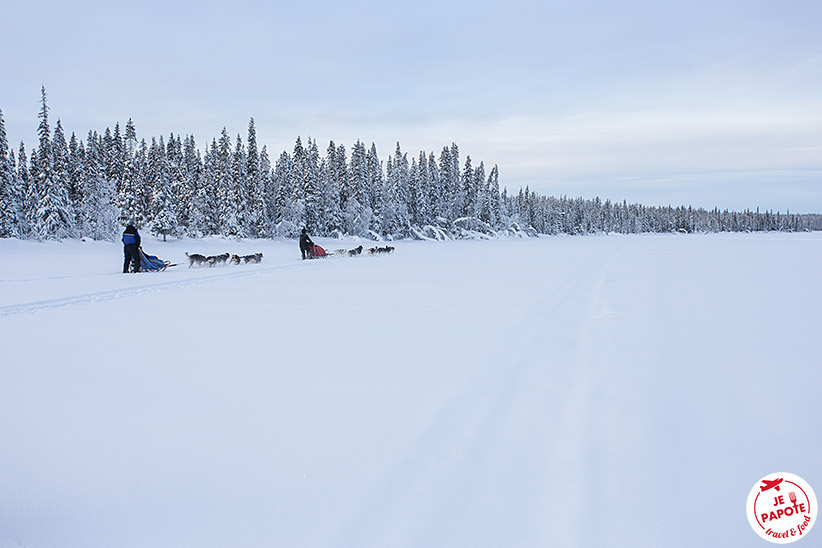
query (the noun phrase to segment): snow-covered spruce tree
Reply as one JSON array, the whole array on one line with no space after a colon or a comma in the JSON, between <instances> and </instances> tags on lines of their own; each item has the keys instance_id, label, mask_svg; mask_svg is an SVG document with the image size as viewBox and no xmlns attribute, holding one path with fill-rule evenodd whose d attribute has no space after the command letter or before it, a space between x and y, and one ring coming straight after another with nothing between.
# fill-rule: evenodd
<instances>
[{"instance_id":1,"label":"snow-covered spruce tree","mask_svg":"<svg viewBox=\"0 0 822 548\"><path fill-rule=\"evenodd\" d=\"M428 157L427 171L428 177L426 185L428 194L427 199L429 206L429 215L422 224L436 224L436 218L442 216L443 207L441 203L442 193L439 171L435 155L432 151Z\"/></svg>"},{"instance_id":2,"label":"snow-covered spruce tree","mask_svg":"<svg viewBox=\"0 0 822 548\"><path fill-rule=\"evenodd\" d=\"M21 238L27 238L32 237L34 213L37 201L37 193L34 182L30 175L30 168L24 144L21 140L18 156L18 180L20 196L19 200L20 208L18 211L18 230Z\"/></svg>"},{"instance_id":3,"label":"snow-covered spruce tree","mask_svg":"<svg viewBox=\"0 0 822 548\"><path fill-rule=\"evenodd\" d=\"M78 219L78 230L81 235L91 237L97 230L96 224L97 220L96 212L97 208L96 200L98 187L102 184L97 180L104 178L103 172L105 163L102 158L102 144L90 130L86 142L79 145L83 147L83 165L78 183L78 205L76 211Z\"/></svg>"},{"instance_id":4,"label":"snow-covered spruce tree","mask_svg":"<svg viewBox=\"0 0 822 548\"><path fill-rule=\"evenodd\" d=\"M194 192L193 185L187 172L183 149L183 143L179 134L175 137L172 133L169 138L169 143L166 148L169 170L169 177L171 186L174 211L178 224L177 235L183 235L190 221L191 209Z\"/></svg>"},{"instance_id":5,"label":"snow-covered spruce tree","mask_svg":"<svg viewBox=\"0 0 822 548\"><path fill-rule=\"evenodd\" d=\"M140 144L134 157L136 176L133 184L136 192L135 200L136 204L135 211L131 219L136 222L138 228L148 226L151 214L151 205L154 191L149 173L149 165L148 156L149 148L145 139L141 139Z\"/></svg>"},{"instance_id":6,"label":"snow-covered spruce tree","mask_svg":"<svg viewBox=\"0 0 822 548\"><path fill-rule=\"evenodd\" d=\"M74 132L72 132L68 148L68 194L74 216L74 225L78 236L83 236L82 223L80 212L82 196L81 191L84 175L84 164L85 148L82 142L78 140Z\"/></svg>"},{"instance_id":7,"label":"snow-covered spruce tree","mask_svg":"<svg viewBox=\"0 0 822 548\"><path fill-rule=\"evenodd\" d=\"M182 206L185 210L187 215L187 222L184 226L185 234L191 237L202 237L205 233L204 227L205 213L205 193L200 189L203 182L203 167L199 152L196 147L194 136L188 135L184 142L182 170L184 174L183 189L178 190L180 198L177 200L183 200Z\"/></svg>"},{"instance_id":8,"label":"snow-covered spruce tree","mask_svg":"<svg viewBox=\"0 0 822 548\"><path fill-rule=\"evenodd\" d=\"M474 188L474 171L472 165L471 157L467 156L456 194L454 206L458 212L459 217L472 217L474 213L472 208L474 199L476 192Z\"/></svg>"},{"instance_id":9,"label":"snow-covered spruce tree","mask_svg":"<svg viewBox=\"0 0 822 548\"><path fill-rule=\"evenodd\" d=\"M339 199L338 208L339 212L339 218L337 222L337 228L342 232L347 232L346 221L344 214L348 201L354 197L354 193L349 181L349 169L346 154L347 154L345 145L341 144L336 147L332 160L333 168L333 176L337 186Z\"/></svg>"},{"instance_id":10,"label":"snow-covered spruce tree","mask_svg":"<svg viewBox=\"0 0 822 548\"><path fill-rule=\"evenodd\" d=\"M216 152L215 178L217 215L219 231L223 236L236 236L240 234L241 230L237 213L238 205L236 201L236 195L232 173L232 154L230 138L224 126L219 140Z\"/></svg>"},{"instance_id":11,"label":"snow-covered spruce tree","mask_svg":"<svg viewBox=\"0 0 822 548\"><path fill-rule=\"evenodd\" d=\"M291 191L288 205L284 213L284 218L286 225L292 233L299 233L299 229L305 226L305 211L304 188L305 173L307 161L306 156L306 152L302 144L301 137L298 136L295 145L291 159L290 169L288 173L289 178L288 183L288 187Z\"/></svg>"},{"instance_id":12,"label":"snow-covered spruce tree","mask_svg":"<svg viewBox=\"0 0 822 548\"><path fill-rule=\"evenodd\" d=\"M499 185L499 173L498 166L494 165L489 175L488 182L487 207L489 214L489 223L492 227L499 228L503 228L503 221L501 213L501 201Z\"/></svg>"},{"instance_id":13,"label":"snow-covered spruce tree","mask_svg":"<svg viewBox=\"0 0 822 548\"><path fill-rule=\"evenodd\" d=\"M269 154L265 144L260 151L260 166L263 194L264 217L263 218L263 231L260 237L273 238L273 224L274 214L273 201L276 194L276 187L274 182L272 166Z\"/></svg>"},{"instance_id":14,"label":"snow-covered spruce tree","mask_svg":"<svg viewBox=\"0 0 822 548\"><path fill-rule=\"evenodd\" d=\"M231 170L232 186L234 194L234 203L236 208L237 228L233 236L244 238L248 236L249 232L249 222L250 214L248 207L247 154L241 137L238 133L234 151L231 156Z\"/></svg>"},{"instance_id":15,"label":"snow-covered spruce tree","mask_svg":"<svg viewBox=\"0 0 822 548\"><path fill-rule=\"evenodd\" d=\"M62 125L61 120L58 119L55 129L52 141L53 167L53 176L56 186L63 190L59 191L65 196L66 208L69 216L69 220L67 224L67 228L69 236L76 236L76 216L74 210L74 204L71 198L70 154L68 145Z\"/></svg>"},{"instance_id":16,"label":"snow-covered spruce tree","mask_svg":"<svg viewBox=\"0 0 822 548\"><path fill-rule=\"evenodd\" d=\"M19 194L16 189L18 185L17 175L13 167L13 156L10 152L2 110L0 110L0 237L18 237L18 213L20 206L18 199Z\"/></svg>"},{"instance_id":17,"label":"snow-covered spruce tree","mask_svg":"<svg viewBox=\"0 0 822 548\"><path fill-rule=\"evenodd\" d=\"M85 161L81 183L81 211L79 216L81 220L84 234L96 240L114 240L118 231L119 210L116 204L116 194L117 184L107 176L110 149L106 151L106 141L98 139L90 134L89 143L84 156Z\"/></svg>"},{"instance_id":18,"label":"snow-covered spruce tree","mask_svg":"<svg viewBox=\"0 0 822 548\"><path fill-rule=\"evenodd\" d=\"M201 174L201 180L198 184L198 194L199 198L202 202L203 223L202 228L204 235L214 235L220 233L219 214L217 185L218 159L219 153L216 139L213 138L209 149L208 147L203 157L203 168Z\"/></svg>"},{"instance_id":19,"label":"snow-covered spruce tree","mask_svg":"<svg viewBox=\"0 0 822 548\"><path fill-rule=\"evenodd\" d=\"M440 195L439 202L440 206L438 215L449 221L453 220L459 216L456 213L457 201L456 203L459 184L459 171L455 167L455 161L452 155L452 148L447 147L443 147L439 159L439 173L440 177L439 181Z\"/></svg>"},{"instance_id":20,"label":"snow-covered spruce tree","mask_svg":"<svg viewBox=\"0 0 822 548\"><path fill-rule=\"evenodd\" d=\"M265 197L267 179L263 171L262 158L258 150L255 123L251 117L248 128L247 173L246 180L247 212L248 232L250 236L260 238L268 235L268 228L270 224Z\"/></svg>"},{"instance_id":21,"label":"snow-covered spruce tree","mask_svg":"<svg viewBox=\"0 0 822 548\"><path fill-rule=\"evenodd\" d=\"M159 143L152 139L152 144L149 153L149 174L154 191L151 209L152 213L151 232L156 235L162 234L164 242L168 235L177 236L178 222L175 212L176 208L173 199L173 192L164 142L161 135Z\"/></svg>"},{"instance_id":22,"label":"snow-covered spruce tree","mask_svg":"<svg viewBox=\"0 0 822 548\"><path fill-rule=\"evenodd\" d=\"M410 173L407 155L401 151L400 145L398 142L394 157L389 159L387 165L387 175L385 201L383 212L383 228L386 233L396 236L405 236L409 225L408 202L408 190Z\"/></svg>"},{"instance_id":23,"label":"snow-covered spruce tree","mask_svg":"<svg viewBox=\"0 0 822 548\"><path fill-rule=\"evenodd\" d=\"M39 239L61 239L71 236L73 215L70 210L70 206L67 193L63 181L56 177L54 171L54 159L48 121L48 111L46 91L42 87L42 102L39 116L40 122L38 130L39 140L39 147L37 152L36 169L32 176L37 182L37 205L33 220L35 236Z\"/></svg>"},{"instance_id":24,"label":"snow-covered spruce tree","mask_svg":"<svg viewBox=\"0 0 822 548\"><path fill-rule=\"evenodd\" d=\"M124 183L125 155L125 148L119 122L116 122L113 135L107 127L103 140L104 149L105 173L106 179L114 185L115 191L119 194L122 190Z\"/></svg>"},{"instance_id":25,"label":"snow-covered spruce tree","mask_svg":"<svg viewBox=\"0 0 822 548\"><path fill-rule=\"evenodd\" d=\"M383 215L385 192L385 180L383 172L383 167L377 152L376 146L373 142L366 155L366 163L368 183L367 185L369 196L369 205L372 215L370 225L370 229L379 234L383 233Z\"/></svg>"},{"instance_id":26,"label":"snow-covered spruce tree","mask_svg":"<svg viewBox=\"0 0 822 548\"><path fill-rule=\"evenodd\" d=\"M430 224L431 213L429 201L430 190L428 186L430 182L428 171L428 165L426 153L421 151L417 160L417 170L416 175L412 174L412 195L413 211L412 224L419 226Z\"/></svg>"},{"instance_id":27,"label":"snow-covered spruce tree","mask_svg":"<svg viewBox=\"0 0 822 548\"><path fill-rule=\"evenodd\" d=\"M119 221L121 225L126 225L130 220L137 221L141 216L139 212L138 187L140 174L137 160L135 156L138 150L137 132L133 121L130 117L126 125L123 142L122 175L118 185L117 204L120 211Z\"/></svg>"},{"instance_id":28,"label":"snow-covered spruce tree","mask_svg":"<svg viewBox=\"0 0 822 548\"><path fill-rule=\"evenodd\" d=\"M365 145L358 139L353 146L346 181L341 193L345 201L342 211L344 231L349 234L361 235L369 228L367 224L363 230L362 216L364 204L368 197L368 170Z\"/></svg>"},{"instance_id":29,"label":"snow-covered spruce tree","mask_svg":"<svg viewBox=\"0 0 822 548\"><path fill-rule=\"evenodd\" d=\"M345 174L345 148L343 146L339 150L332 139L327 148L326 156L321 165L322 194L320 208L323 213L322 215L323 233L328 234L342 230L341 187L341 182ZM343 156L341 162L339 156L341 149Z\"/></svg>"},{"instance_id":30,"label":"snow-covered spruce tree","mask_svg":"<svg viewBox=\"0 0 822 548\"><path fill-rule=\"evenodd\" d=\"M288 153L283 151L280 155L276 163L272 177L272 183L274 190L274 194L271 207L271 219L273 226L273 232L275 236L284 236L287 229L283 223L287 221L288 211L292 190L290 186L291 176L291 166L292 162Z\"/></svg>"},{"instance_id":31,"label":"snow-covered spruce tree","mask_svg":"<svg viewBox=\"0 0 822 548\"><path fill-rule=\"evenodd\" d=\"M314 234L321 233L321 219L322 213L321 209L322 199L320 192L320 174L319 153L316 141L309 138L306 153L302 184L305 209L304 226L309 232Z\"/></svg>"}]
</instances>

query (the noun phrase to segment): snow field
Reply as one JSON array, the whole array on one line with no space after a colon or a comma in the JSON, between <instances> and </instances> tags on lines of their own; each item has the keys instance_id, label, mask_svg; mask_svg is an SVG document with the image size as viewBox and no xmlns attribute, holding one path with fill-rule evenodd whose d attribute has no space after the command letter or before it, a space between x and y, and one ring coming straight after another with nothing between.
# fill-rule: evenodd
<instances>
[{"instance_id":1,"label":"snow field","mask_svg":"<svg viewBox=\"0 0 822 548\"><path fill-rule=\"evenodd\" d=\"M743 511L748 491L763 474L789 470L822 487L818 363L816 315L822 306L818 277L822 260L822 237L813 233L563 237L479 242L396 242L394 255L302 261L292 241L144 241L145 251L176 262L186 252L265 253L263 264L188 269L186 264L162 273L121 275L122 246L104 243L0 241L0 335L5 353L0 371L0 458L4 488L0 503L0 541L29 547L420 546L698 546L750 546L757 542ZM319 240L326 249L370 244Z\"/></svg>"}]
</instances>

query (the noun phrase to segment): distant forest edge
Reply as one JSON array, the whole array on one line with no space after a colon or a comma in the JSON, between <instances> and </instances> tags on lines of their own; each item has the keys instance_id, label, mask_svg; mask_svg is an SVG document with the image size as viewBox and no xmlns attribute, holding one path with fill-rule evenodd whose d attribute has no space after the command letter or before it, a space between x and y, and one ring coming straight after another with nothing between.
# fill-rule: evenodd
<instances>
[{"instance_id":1,"label":"distant forest edge","mask_svg":"<svg viewBox=\"0 0 822 548\"><path fill-rule=\"evenodd\" d=\"M330 142L323 158L315 141L297 139L292 153L282 152L273 166L265 146L258 150L254 120L250 120L245 143L239 134L233 143L226 129L200 153L193 136L139 139L132 120L101 135L90 130L84 142L74 134L67 140L59 119L53 132L50 128L46 93L43 87L38 133L39 145L28 154L22 141L17 156L9 147L3 117L0 109L0 237L31 239L89 238L113 241L128 220L158 236L294 237L303 226L314 236L356 235L374 238L440 239L510 235L670 232L802 231L822 229L822 215L697 209L690 207L653 207L595 199L543 197L527 188L511 195L499 186L499 173L496 165L487 172L484 163L474 166L469 155L461 165L458 144L446 145L439 154L421 152L410 160L397 142L395 153L382 163L373 142L369 149L358 140L348 154L346 147Z\"/></svg>"}]
</instances>

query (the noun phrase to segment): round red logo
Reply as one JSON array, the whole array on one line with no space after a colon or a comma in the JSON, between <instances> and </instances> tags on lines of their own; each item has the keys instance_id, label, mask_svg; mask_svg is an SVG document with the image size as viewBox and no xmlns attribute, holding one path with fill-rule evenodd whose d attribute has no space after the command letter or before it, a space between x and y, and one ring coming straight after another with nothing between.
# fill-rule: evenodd
<instances>
[{"instance_id":1,"label":"round red logo","mask_svg":"<svg viewBox=\"0 0 822 548\"><path fill-rule=\"evenodd\" d=\"M750 524L760 537L775 543L785 544L804 538L809 532L816 520L818 513L816 497L809 484L796 475L788 473L775 473L762 478L750 491L747 502L747 513Z\"/></svg>"}]
</instances>

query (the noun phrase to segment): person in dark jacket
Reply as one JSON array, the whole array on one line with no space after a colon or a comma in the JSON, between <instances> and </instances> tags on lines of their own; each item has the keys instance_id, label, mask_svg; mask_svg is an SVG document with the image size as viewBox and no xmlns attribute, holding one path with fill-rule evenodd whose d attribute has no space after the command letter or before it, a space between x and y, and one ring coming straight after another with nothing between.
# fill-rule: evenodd
<instances>
[{"instance_id":1,"label":"person in dark jacket","mask_svg":"<svg viewBox=\"0 0 822 548\"><path fill-rule=\"evenodd\" d=\"M133 272L139 272L141 264L140 253L141 238L136 228L133 224L129 224L126 228L123 234L122 240L124 244L124 260L123 273L129 273L129 263L133 264Z\"/></svg>"},{"instance_id":2,"label":"person in dark jacket","mask_svg":"<svg viewBox=\"0 0 822 548\"><path fill-rule=\"evenodd\" d=\"M307 234L306 228L303 228L300 237L300 248L303 261L307 258L311 258L313 255L313 247L314 243Z\"/></svg>"}]
</instances>

